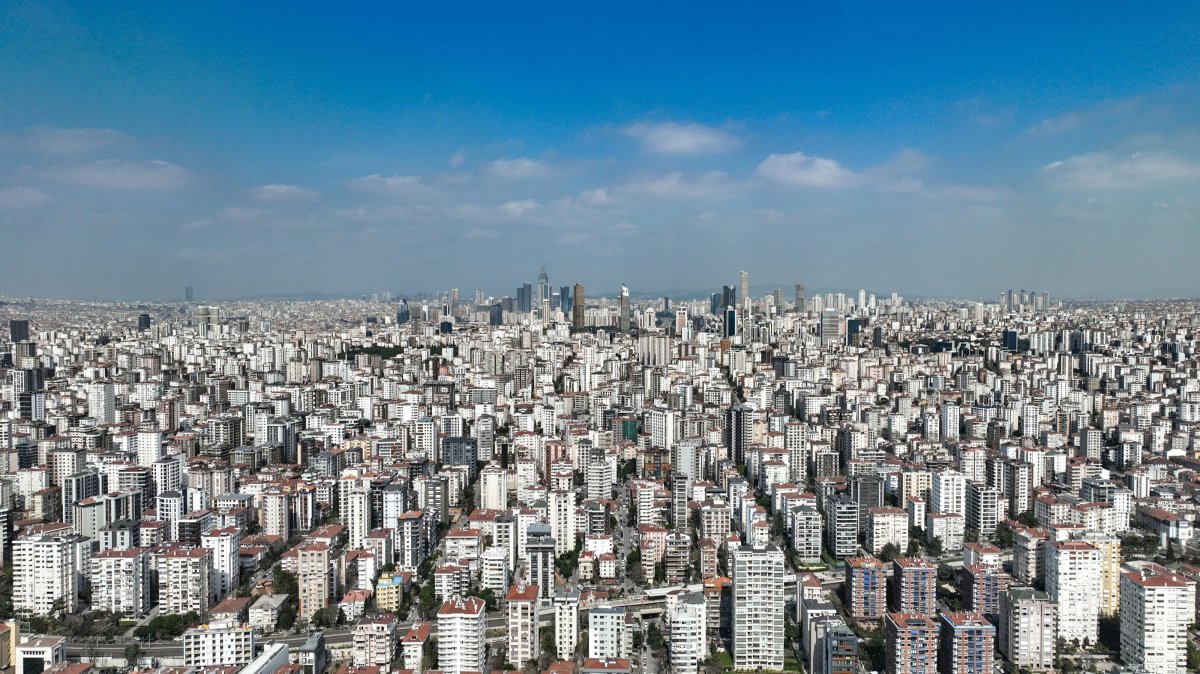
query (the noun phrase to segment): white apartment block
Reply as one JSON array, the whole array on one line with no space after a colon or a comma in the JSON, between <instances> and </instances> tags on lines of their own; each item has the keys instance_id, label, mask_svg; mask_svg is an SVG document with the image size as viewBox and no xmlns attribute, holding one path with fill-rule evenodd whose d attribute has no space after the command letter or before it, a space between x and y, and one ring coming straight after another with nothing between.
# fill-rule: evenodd
<instances>
[{"instance_id":1,"label":"white apartment block","mask_svg":"<svg viewBox=\"0 0 1200 674\"><path fill-rule=\"evenodd\" d=\"M670 633L669 639L671 668L677 674L697 674L701 662L707 655L706 621L707 617L704 596L700 593L693 593L679 599L669 613Z\"/></svg>"},{"instance_id":2,"label":"white apartment block","mask_svg":"<svg viewBox=\"0 0 1200 674\"><path fill-rule=\"evenodd\" d=\"M1188 627L1193 622L1196 603L1196 587L1194 581L1172 574L1154 575L1141 570L1122 574L1120 589L1120 651L1122 660L1131 667L1141 667L1151 674L1173 674L1187 670Z\"/></svg>"},{"instance_id":3,"label":"white apartment block","mask_svg":"<svg viewBox=\"0 0 1200 674\"><path fill-rule=\"evenodd\" d=\"M866 547L875 555L880 555L884 547L890 543L898 548L899 552L904 552L907 546L909 530L907 513L899 508L889 507L877 507L868 509L868 525Z\"/></svg>"},{"instance_id":4,"label":"white apartment block","mask_svg":"<svg viewBox=\"0 0 1200 674\"><path fill-rule=\"evenodd\" d=\"M461 674L465 672L484 672L485 620L485 602L481 599L470 597L453 597L444 603L440 609L437 616L438 644L438 662L440 670L448 674Z\"/></svg>"},{"instance_id":5,"label":"white apartment block","mask_svg":"<svg viewBox=\"0 0 1200 674\"><path fill-rule=\"evenodd\" d=\"M204 548L177 545L169 548L159 554L157 562L159 597L159 613L164 614L185 614L192 612L202 615L211 607L212 550Z\"/></svg>"},{"instance_id":6,"label":"white apartment block","mask_svg":"<svg viewBox=\"0 0 1200 674\"><path fill-rule=\"evenodd\" d=\"M184 658L185 665L191 667L210 667L248 664L254 658L255 642L253 627L246 625L241 625L228 621L201 625L187 630L183 636Z\"/></svg>"},{"instance_id":7,"label":"white apartment block","mask_svg":"<svg viewBox=\"0 0 1200 674\"><path fill-rule=\"evenodd\" d=\"M374 618L365 618L352 627L353 661L356 667L372 666L389 667L396 654L396 638L398 619L396 615L386 615Z\"/></svg>"},{"instance_id":8,"label":"white apartment block","mask_svg":"<svg viewBox=\"0 0 1200 674\"><path fill-rule=\"evenodd\" d=\"M145 548L132 548L124 550L107 550L99 552L92 558L90 579L92 592L91 610L105 611L133 618L141 618L149 610L150 555Z\"/></svg>"},{"instance_id":9,"label":"white apartment block","mask_svg":"<svg viewBox=\"0 0 1200 674\"><path fill-rule=\"evenodd\" d=\"M13 582L12 595L14 611L31 615L47 615L53 612L75 613L81 609L79 595L90 572L91 540L75 534L46 533L21 537L13 543Z\"/></svg>"},{"instance_id":10,"label":"white apartment block","mask_svg":"<svg viewBox=\"0 0 1200 674\"><path fill-rule=\"evenodd\" d=\"M1082 644L1085 639L1092 644L1097 642L1101 579L1099 553L1093 545L1077 541L1051 541L1046 544L1045 573L1045 583L1047 594L1059 604L1058 637L1070 643L1077 640Z\"/></svg>"},{"instance_id":11,"label":"white apartment block","mask_svg":"<svg viewBox=\"0 0 1200 674\"><path fill-rule=\"evenodd\" d=\"M966 515L966 478L963 473L951 470L933 472L930 490L930 512L937 513Z\"/></svg>"},{"instance_id":12,"label":"white apartment block","mask_svg":"<svg viewBox=\"0 0 1200 674\"><path fill-rule=\"evenodd\" d=\"M538 585L517 584L510 587L506 596L508 656L508 661L519 668L523 668L531 661L536 661L540 654L540 643L538 631Z\"/></svg>"},{"instance_id":13,"label":"white apartment block","mask_svg":"<svg viewBox=\"0 0 1200 674\"><path fill-rule=\"evenodd\" d=\"M599 606L589 610L589 634L588 657L604 660L630 657L630 645L627 639L626 610L622 607Z\"/></svg>"},{"instance_id":14,"label":"white apartment block","mask_svg":"<svg viewBox=\"0 0 1200 674\"><path fill-rule=\"evenodd\" d=\"M784 655L784 554L774 545L751 546L743 545L734 550L732 558L733 606L733 653L735 669L744 670L764 669L782 670Z\"/></svg>"}]
</instances>

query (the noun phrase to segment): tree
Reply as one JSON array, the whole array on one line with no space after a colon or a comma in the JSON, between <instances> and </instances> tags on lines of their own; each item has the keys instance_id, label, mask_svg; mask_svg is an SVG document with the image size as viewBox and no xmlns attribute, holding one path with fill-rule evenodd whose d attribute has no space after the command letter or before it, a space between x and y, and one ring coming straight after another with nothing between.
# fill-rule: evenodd
<instances>
[{"instance_id":1,"label":"tree","mask_svg":"<svg viewBox=\"0 0 1200 674\"><path fill-rule=\"evenodd\" d=\"M647 643L652 649L661 650L664 646L664 640L657 623L651 623L647 631Z\"/></svg>"},{"instance_id":2,"label":"tree","mask_svg":"<svg viewBox=\"0 0 1200 674\"><path fill-rule=\"evenodd\" d=\"M929 553L935 557L943 555L943 543L941 537L935 537L928 545Z\"/></svg>"},{"instance_id":3,"label":"tree","mask_svg":"<svg viewBox=\"0 0 1200 674\"><path fill-rule=\"evenodd\" d=\"M880 558L882 561L889 562L893 561L900 553L898 546L893 543L887 543L881 551Z\"/></svg>"},{"instance_id":4,"label":"tree","mask_svg":"<svg viewBox=\"0 0 1200 674\"><path fill-rule=\"evenodd\" d=\"M1023 525L1031 527L1036 527L1040 526L1040 523L1034 514L1032 510L1027 510L1017 515L1016 520Z\"/></svg>"},{"instance_id":5,"label":"tree","mask_svg":"<svg viewBox=\"0 0 1200 674\"><path fill-rule=\"evenodd\" d=\"M273 572L272 583L272 589L275 594L284 594L288 595L294 599L298 599L298 584L296 575L278 566Z\"/></svg>"},{"instance_id":6,"label":"tree","mask_svg":"<svg viewBox=\"0 0 1200 674\"><path fill-rule=\"evenodd\" d=\"M549 656L552 661L560 658L557 652L557 644L555 628L552 622L551 625L540 629L541 651L544 656Z\"/></svg>"},{"instance_id":7,"label":"tree","mask_svg":"<svg viewBox=\"0 0 1200 674\"><path fill-rule=\"evenodd\" d=\"M281 610L276 625L276 629L281 630L288 630L293 628L297 617L296 611L290 606L284 606Z\"/></svg>"},{"instance_id":8,"label":"tree","mask_svg":"<svg viewBox=\"0 0 1200 674\"><path fill-rule=\"evenodd\" d=\"M129 644L124 649L124 656L128 666L132 667L136 665L140 655L140 646L137 644Z\"/></svg>"},{"instance_id":9,"label":"tree","mask_svg":"<svg viewBox=\"0 0 1200 674\"><path fill-rule=\"evenodd\" d=\"M1005 521L1001 521L997 526L995 536L997 544L1002 548L1011 548L1013 545L1013 533L1010 525Z\"/></svg>"},{"instance_id":10,"label":"tree","mask_svg":"<svg viewBox=\"0 0 1200 674\"><path fill-rule=\"evenodd\" d=\"M905 555L910 557L916 555L919 550L919 541L913 538L910 538L905 552Z\"/></svg>"},{"instance_id":11,"label":"tree","mask_svg":"<svg viewBox=\"0 0 1200 674\"><path fill-rule=\"evenodd\" d=\"M434 610L437 602L435 592L431 583L426 583L420 587L418 595L418 608L422 615L427 616Z\"/></svg>"}]
</instances>

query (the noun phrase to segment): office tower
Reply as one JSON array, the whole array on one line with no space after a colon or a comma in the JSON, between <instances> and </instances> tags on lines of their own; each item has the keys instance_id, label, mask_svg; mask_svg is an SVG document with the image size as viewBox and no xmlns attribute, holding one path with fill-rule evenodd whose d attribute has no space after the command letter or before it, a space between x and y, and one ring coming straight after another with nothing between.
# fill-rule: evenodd
<instances>
[{"instance_id":1,"label":"office tower","mask_svg":"<svg viewBox=\"0 0 1200 674\"><path fill-rule=\"evenodd\" d=\"M842 559L856 555L858 548L859 515L858 504L847 494L837 494L827 498L825 505L825 528L824 532L826 547L835 558Z\"/></svg>"},{"instance_id":2,"label":"office tower","mask_svg":"<svg viewBox=\"0 0 1200 674\"><path fill-rule=\"evenodd\" d=\"M831 346L844 343L844 325L841 314L837 309L831 308L826 308L821 314L820 330L821 344L824 346Z\"/></svg>"},{"instance_id":3,"label":"office tower","mask_svg":"<svg viewBox=\"0 0 1200 674\"><path fill-rule=\"evenodd\" d=\"M1011 662L1018 667L1036 669L1052 669L1054 664L1057 635L1057 605L1044 593L1029 587L1011 587L1000 596L1000 609L998 631L998 650Z\"/></svg>"},{"instance_id":4,"label":"office tower","mask_svg":"<svg viewBox=\"0 0 1200 674\"><path fill-rule=\"evenodd\" d=\"M516 311L520 313L529 313L533 307L533 298L534 288L532 283L525 283L517 287L516 300Z\"/></svg>"},{"instance_id":5,"label":"office tower","mask_svg":"<svg viewBox=\"0 0 1200 674\"><path fill-rule=\"evenodd\" d=\"M882 476L874 474L867 474L853 477L850 482L851 497L858 503L859 517L858 531L867 531L871 508L878 508L883 506L884 500L884 485Z\"/></svg>"},{"instance_id":6,"label":"office tower","mask_svg":"<svg viewBox=\"0 0 1200 674\"><path fill-rule=\"evenodd\" d=\"M442 440L442 461L445 466L465 466L468 472L469 480L474 481L478 467L478 443L475 437L447 437Z\"/></svg>"},{"instance_id":7,"label":"office tower","mask_svg":"<svg viewBox=\"0 0 1200 674\"><path fill-rule=\"evenodd\" d=\"M485 672L485 648L486 644L485 631L485 615L486 603L480 598L455 596L443 603L437 614L438 650L438 668L447 674L462 674L466 672Z\"/></svg>"},{"instance_id":8,"label":"office tower","mask_svg":"<svg viewBox=\"0 0 1200 674\"><path fill-rule=\"evenodd\" d=\"M13 609L21 615L50 615L56 610L65 613L77 613L81 606L80 592L84 589L90 569L91 540L75 534L26 534L13 543L13 580L12 593Z\"/></svg>"},{"instance_id":9,"label":"office tower","mask_svg":"<svg viewBox=\"0 0 1200 674\"><path fill-rule=\"evenodd\" d=\"M754 408L748 405L742 404L733 407L726 411L726 421L724 431L724 442L729 451L729 456L737 466L743 466L745 462L745 451L752 439Z\"/></svg>"},{"instance_id":10,"label":"office tower","mask_svg":"<svg viewBox=\"0 0 1200 674\"><path fill-rule=\"evenodd\" d=\"M749 280L748 272L742 271L739 274L739 279L738 294L736 298L738 306L745 307L750 299Z\"/></svg>"},{"instance_id":11,"label":"office tower","mask_svg":"<svg viewBox=\"0 0 1200 674\"><path fill-rule=\"evenodd\" d=\"M10 342L14 344L20 342L25 342L29 341L29 321L22 319L10 319Z\"/></svg>"},{"instance_id":12,"label":"office tower","mask_svg":"<svg viewBox=\"0 0 1200 674\"><path fill-rule=\"evenodd\" d=\"M309 621L316 612L327 607L331 593L329 584L331 559L328 544L316 541L299 546L297 554L297 570L296 574L299 591L298 604L298 618L303 622Z\"/></svg>"},{"instance_id":13,"label":"office tower","mask_svg":"<svg viewBox=\"0 0 1200 674\"><path fill-rule=\"evenodd\" d=\"M544 321L548 318L552 302L552 290L548 279L548 275L544 266L539 270L537 293L537 309L542 312L542 317Z\"/></svg>"},{"instance_id":14,"label":"office tower","mask_svg":"<svg viewBox=\"0 0 1200 674\"><path fill-rule=\"evenodd\" d=\"M950 612L939 615L940 627L939 671L945 674L993 674L993 653L996 628L980 614L964 612Z\"/></svg>"},{"instance_id":15,"label":"office tower","mask_svg":"<svg viewBox=\"0 0 1200 674\"><path fill-rule=\"evenodd\" d=\"M622 332L627 332L630 327L630 302L629 291L627 287L622 285L620 289L618 312L618 329Z\"/></svg>"},{"instance_id":16,"label":"office tower","mask_svg":"<svg viewBox=\"0 0 1200 674\"><path fill-rule=\"evenodd\" d=\"M670 628L670 662L672 671L678 674L697 674L700 663L707 657L706 608L704 595L699 592L691 592L679 598L668 616Z\"/></svg>"},{"instance_id":17,"label":"office tower","mask_svg":"<svg viewBox=\"0 0 1200 674\"><path fill-rule=\"evenodd\" d=\"M794 289L794 295L795 305L794 310L801 313L805 311L805 285L802 283L796 283Z\"/></svg>"},{"instance_id":18,"label":"office tower","mask_svg":"<svg viewBox=\"0 0 1200 674\"><path fill-rule=\"evenodd\" d=\"M946 514L950 513L962 515L966 515L966 483L965 476L960 472L948 470L933 472L930 493L930 509L931 513Z\"/></svg>"},{"instance_id":19,"label":"office tower","mask_svg":"<svg viewBox=\"0 0 1200 674\"><path fill-rule=\"evenodd\" d=\"M159 610L164 614L184 614L194 612L201 615L208 611L212 604L211 582L213 567L212 551L205 548L180 545L174 545L159 553L157 562Z\"/></svg>"},{"instance_id":20,"label":"office tower","mask_svg":"<svg viewBox=\"0 0 1200 674\"><path fill-rule=\"evenodd\" d=\"M1046 544L1045 571L1045 583L1047 595L1059 605L1058 638L1071 642L1075 641L1093 643L1097 642L1101 574L1099 552L1093 545L1079 541L1050 541Z\"/></svg>"},{"instance_id":21,"label":"office tower","mask_svg":"<svg viewBox=\"0 0 1200 674\"><path fill-rule=\"evenodd\" d=\"M857 621L881 619L886 611L886 577L883 563L872 557L851 557L846 560L846 607L850 615Z\"/></svg>"},{"instance_id":22,"label":"office tower","mask_svg":"<svg viewBox=\"0 0 1200 674\"><path fill-rule=\"evenodd\" d=\"M143 313L138 316L137 320L138 330L142 332L148 330L151 326L151 319L150 315L146 313Z\"/></svg>"},{"instance_id":23,"label":"office tower","mask_svg":"<svg viewBox=\"0 0 1200 674\"><path fill-rule=\"evenodd\" d=\"M733 306L729 306L724 309L723 328L723 336L728 339L737 335L738 329L737 310Z\"/></svg>"},{"instance_id":24,"label":"office tower","mask_svg":"<svg viewBox=\"0 0 1200 674\"><path fill-rule=\"evenodd\" d=\"M741 545L733 551L732 570L734 619L732 643L735 669L744 670L762 669L782 670L784 657L784 589L783 584L784 562L783 553L774 545Z\"/></svg>"},{"instance_id":25,"label":"office tower","mask_svg":"<svg viewBox=\"0 0 1200 674\"><path fill-rule=\"evenodd\" d=\"M191 286L185 286L185 301L190 302L194 301L194 288Z\"/></svg>"},{"instance_id":26,"label":"office tower","mask_svg":"<svg viewBox=\"0 0 1200 674\"><path fill-rule=\"evenodd\" d=\"M546 524L532 524L528 526L525 547L526 571L526 577L529 582L537 586L542 599L551 599L554 588L554 578L555 540L551 533L551 527Z\"/></svg>"},{"instance_id":27,"label":"office tower","mask_svg":"<svg viewBox=\"0 0 1200 674\"><path fill-rule=\"evenodd\" d=\"M538 659L540 654L540 641L538 633L538 599L539 591L537 585L515 584L510 586L506 595L508 659L515 665L519 663L523 666Z\"/></svg>"},{"instance_id":28,"label":"office tower","mask_svg":"<svg viewBox=\"0 0 1200 674\"><path fill-rule=\"evenodd\" d=\"M573 289L573 294L571 302L572 320L573 327L578 328L582 328L586 326L586 316L585 311L586 305L584 284L574 284Z\"/></svg>"},{"instance_id":29,"label":"office tower","mask_svg":"<svg viewBox=\"0 0 1200 674\"><path fill-rule=\"evenodd\" d=\"M900 613L910 614L933 615L937 610L936 586L937 582L937 567L927 559L912 557L897 557L893 562L893 574L890 580L892 588L891 607Z\"/></svg>"},{"instance_id":30,"label":"office tower","mask_svg":"<svg viewBox=\"0 0 1200 674\"><path fill-rule=\"evenodd\" d=\"M565 317L570 317L572 313L572 305L571 286L562 286L559 290L559 308Z\"/></svg>"},{"instance_id":31,"label":"office tower","mask_svg":"<svg viewBox=\"0 0 1200 674\"><path fill-rule=\"evenodd\" d=\"M580 589L572 587L563 587L556 591L554 597L554 617L556 650L558 659L572 661L578 646Z\"/></svg>"},{"instance_id":32,"label":"office tower","mask_svg":"<svg viewBox=\"0 0 1200 674\"><path fill-rule=\"evenodd\" d=\"M939 625L929 615L895 612L887 614L885 621L885 671L889 674L933 674L937 671L939 643Z\"/></svg>"},{"instance_id":33,"label":"office tower","mask_svg":"<svg viewBox=\"0 0 1200 674\"><path fill-rule=\"evenodd\" d=\"M1194 581L1172 573L1154 574L1144 570L1122 573L1120 589L1120 651L1122 662L1132 667L1140 667L1153 674L1168 674L1187 671L1188 629L1194 618L1196 603L1196 587Z\"/></svg>"}]
</instances>

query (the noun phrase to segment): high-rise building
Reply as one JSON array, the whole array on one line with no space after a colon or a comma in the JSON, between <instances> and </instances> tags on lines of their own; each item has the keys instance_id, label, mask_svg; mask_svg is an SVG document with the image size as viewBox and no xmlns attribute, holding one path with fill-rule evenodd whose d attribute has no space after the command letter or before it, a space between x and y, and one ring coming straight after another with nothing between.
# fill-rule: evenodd
<instances>
[{"instance_id":1,"label":"high-rise building","mask_svg":"<svg viewBox=\"0 0 1200 674\"><path fill-rule=\"evenodd\" d=\"M1029 587L1011 587L1000 596L1000 611L998 625L998 650L1017 667L1044 670L1053 669L1057 637L1057 605L1044 593Z\"/></svg>"},{"instance_id":2,"label":"high-rise building","mask_svg":"<svg viewBox=\"0 0 1200 674\"><path fill-rule=\"evenodd\" d=\"M631 645L627 637L629 631L626 625L626 608L616 607L602 605L591 609L588 617L589 623L588 658L605 660L629 657Z\"/></svg>"},{"instance_id":3,"label":"high-rise building","mask_svg":"<svg viewBox=\"0 0 1200 674\"><path fill-rule=\"evenodd\" d=\"M10 342L14 344L18 342L25 342L29 341L30 334L29 327L29 321L22 319L10 319Z\"/></svg>"},{"instance_id":4,"label":"high-rise building","mask_svg":"<svg viewBox=\"0 0 1200 674\"><path fill-rule=\"evenodd\" d=\"M821 314L820 330L821 344L824 346L831 346L843 343L845 327L841 312L833 308L826 308Z\"/></svg>"},{"instance_id":5,"label":"high-rise building","mask_svg":"<svg viewBox=\"0 0 1200 674\"><path fill-rule=\"evenodd\" d=\"M672 671L678 674L697 674L700 664L707 656L706 607L704 595L698 591L679 597L669 615L670 633L670 662Z\"/></svg>"},{"instance_id":6,"label":"high-rise building","mask_svg":"<svg viewBox=\"0 0 1200 674\"><path fill-rule=\"evenodd\" d=\"M185 301L190 302L194 301L195 297L194 296L194 288L191 286L185 286Z\"/></svg>"},{"instance_id":7,"label":"high-rise building","mask_svg":"<svg viewBox=\"0 0 1200 674\"><path fill-rule=\"evenodd\" d=\"M1188 629L1194 618L1196 602L1196 586L1193 581L1172 573L1155 574L1142 570L1123 573L1121 577L1120 594L1120 652L1122 660L1129 666L1142 668L1152 674L1166 674L1187 671Z\"/></svg>"},{"instance_id":8,"label":"high-rise building","mask_svg":"<svg viewBox=\"0 0 1200 674\"><path fill-rule=\"evenodd\" d=\"M749 274L742 270L739 274L739 282L737 300L737 305L740 307L747 307L750 299L749 278Z\"/></svg>"},{"instance_id":9,"label":"high-rise building","mask_svg":"<svg viewBox=\"0 0 1200 674\"><path fill-rule=\"evenodd\" d=\"M980 614L964 612L950 612L939 615L940 633L939 671L945 674L993 674L993 655L996 628Z\"/></svg>"},{"instance_id":10,"label":"high-rise building","mask_svg":"<svg viewBox=\"0 0 1200 674\"><path fill-rule=\"evenodd\" d=\"M572 318L572 326L576 328L582 328L586 327L586 307L585 288L583 284L574 284L571 304Z\"/></svg>"},{"instance_id":11,"label":"high-rise building","mask_svg":"<svg viewBox=\"0 0 1200 674\"><path fill-rule=\"evenodd\" d=\"M328 545L324 542L315 541L299 546L297 553L297 583L299 590L298 618L302 621L308 621L318 611L327 607L331 593L329 584L330 572L330 557Z\"/></svg>"},{"instance_id":12,"label":"high-rise building","mask_svg":"<svg viewBox=\"0 0 1200 674\"><path fill-rule=\"evenodd\" d=\"M580 591L574 587L561 587L554 594L555 641L557 658L563 660L573 661L578 644Z\"/></svg>"},{"instance_id":13,"label":"high-rise building","mask_svg":"<svg viewBox=\"0 0 1200 674\"><path fill-rule=\"evenodd\" d=\"M966 516L966 483L965 476L957 471L945 470L933 472L930 493L931 500L930 512L940 514L952 513Z\"/></svg>"},{"instance_id":14,"label":"high-rise building","mask_svg":"<svg viewBox=\"0 0 1200 674\"><path fill-rule=\"evenodd\" d=\"M180 545L174 545L159 553L157 562L159 609L162 613L183 615L192 612L201 615L208 611L212 603L211 581L213 570L212 551L205 548Z\"/></svg>"},{"instance_id":15,"label":"high-rise building","mask_svg":"<svg viewBox=\"0 0 1200 674\"><path fill-rule=\"evenodd\" d=\"M937 612L937 597L936 593L937 575L937 567L927 559L912 557L897 557L893 562L893 574L891 579L892 591L891 605L897 612L909 614L932 615Z\"/></svg>"},{"instance_id":16,"label":"high-rise building","mask_svg":"<svg viewBox=\"0 0 1200 674\"><path fill-rule=\"evenodd\" d=\"M1081 644L1085 641L1093 644L1097 642L1101 578L1099 552L1093 545L1079 541L1050 541L1046 544L1045 573L1046 593L1059 605L1058 628L1058 638L1071 642L1077 641Z\"/></svg>"},{"instance_id":17,"label":"high-rise building","mask_svg":"<svg viewBox=\"0 0 1200 674\"><path fill-rule=\"evenodd\" d=\"M540 654L540 641L538 631L538 601L539 593L537 585L515 584L510 586L506 596L508 657L510 662L524 666L531 661L536 661Z\"/></svg>"},{"instance_id":18,"label":"high-rise building","mask_svg":"<svg viewBox=\"0 0 1200 674\"><path fill-rule=\"evenodd\" d=\"M835 558L842 559L855 555L858 550L858 538L859 512L857 502L846 494L837 494L827 497L825 505L825 527L824 531L826 547Z\"/></svg>"},{"instance_id":19,"label":"high-rise building","mask_svg":"<svg viewBox=\"0 0 1200 674\"><path fill-rule=\"evenodd\" d=\"M846 607L851 617L858 621L881 619L886 611L886 585L887 581L883 563L873 557L852 557L845 560L847 577L845 585L846 591Z\"/></svg>"},{"instance_id":20,"label":"high-rise building","mask_svg":"<svg viewBox=\"0 0 1200 674\"><path fill-rule=\"evenodd\" d=\"M889 674L933 674L937 672L939 645L939 626L930 616L916 614L895 612L887 614L885 622L885 671Z\"/></svg>"},{"instance_id":21,"label":"high-rise building","mask_svg":"<svg viewBox=\"0 0 1200 674\"><path fill-rule=\"evenodd\" d=\"M102 550L92 557L90 576L92 593L91 610L105 611L136 620L146 614L150 604L149 579L149 554L145 548L132 548L123 550Z\"/></svg>"},{"instance_id":22,"label":"high-rise building","mask_svg":"<svg viewBox=\"0 0 1200 674\"><path fill-rule=\"evenodd\" d=\"M443 603L437 614L438 650L438 665L440 670L449 674L462 674L466 672L485 672L485 615L486 605L483 599L455 596Z\"/></svg>"},{"instance_id":23,"label":"high-rise building","mask_svg":"<svg viewBox=\"0 0 1200 674\"><path fill-rule=\"evenodd\" d=\"M733 601L733 654L735 669L744 670L765 669L782 671L784 656L784 589L783 585L784 563L783 554L775 545L742 545L734 550L732 563Z\"/></svg>"},{"instance_id":24,"label":"high-rise building","mask_svg":"<svg viewBox=\"0 0 1200 674\"><path fill-rule=\"evenodd\" d=\"M12 593L13 609L21 615L49 615L53 612L76 613L81 607L80 594L90 573L91 541L79 535L46 533L27 535L17 539L13 545L13 580Z\"/></svg>"},{"instance_id":25,"label":"high-rise building","mask_svg":"<svg viewBox=\"0 0 1200 674\"><path fill-rule=\"evenodd\" d=\"M630 328L630 299L628 287L622 285L620 289L618 308L618 329L622 332L627 332Z\"/></svg>"}]
</instances>

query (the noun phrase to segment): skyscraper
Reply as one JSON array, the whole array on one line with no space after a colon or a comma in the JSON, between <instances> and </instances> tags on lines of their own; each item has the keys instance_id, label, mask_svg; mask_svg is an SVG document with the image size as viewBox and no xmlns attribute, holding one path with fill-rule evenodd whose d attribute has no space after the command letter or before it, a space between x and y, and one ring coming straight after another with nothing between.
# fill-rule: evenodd
<instances>
[{"instance_id":1,"label":"skyscraper","mask_svg":"<svg viewBox=\"0 0 1200 674\"><path fill-rule=\"evenodd\" d=\"M623 284L620 289L619 304L618 327L621 332L627 332L630 327L630 308L629 289Z\"/></svg>"},{"instance_id":2,"label":"skyscraper","mask_svg":"<svg viewBox=\"0 0 1200 674\"><path fill-rule=\"evenodd\" d=\"M21 319L12 319L10 322L10 341L13 343L29 341L29 321Z\"/></svg>"},{"instance_id":3,"label":"skyscraper","mask_svg":"<svg viewBox=\"0 0 1200 674\"><path fill-rule=\"evenodd\" d=\"M585 327L585 308L586 304L585 295L585 288L583 284L575 284L573 288L573 294L571 302L572 320L573 327L580 328Z\"/></svg>"},{"instance_id":4,"label":"skyscraper","mask_svg":"<svg viewBox=\"0 0 1200 674\"><path fill-rule=\"evenodd\" d=\"M1122 660L1128 665L1141 665L1148 673L1163 674L1187 671L1188 626L1192 623L1195 607L1196 587L1194 582L1176 574L1152 574L1142 570L1122 574L1120 589L1120 651Z\"/></svg>"},{"instance_id":5,"label":"skyscraper","mask_svg":"<svg viewBox=\"0 0 1200 674\"><path fill-rule=\"evenodd\" d=\"M536 308L541 311L543 320L548 319L551 303L551 298L552 292L547 273L544 266L540 270L538 280Z\"/></svg>"},{"instance_id":6,"label":"skyscraper","mask_svg":"<svg viewBox=\"0 0 1200 674\"><path fill-rule=\"evenodd\" d=\"M805 285L802 283L797 283L794 288L795 294L794 301L795 299L795 310L798 312L804 312L806 299L805 296Z\"/></svg>"},{"instance_id":7,"label":"skyscraper","mask_svg":"<svg viewBox=\"0 0 1200 674\"><path fill-rule=\"evenodd\" d=\"M739 283L737 300L738 306L745 306L750 297L749 284L749 276L747 272L741 271L739 274Z\"/></svg>"},{"instance_id":8,"label":"skyscraper","mask_svg":"<svg viewBox=\"0 0 1200 674\"><path fill-rule=\"evenodd\" d=\"M185 286L185 301L190 302L194 301L194 288L191 286Z\"/></svg>"}]
</instances>

